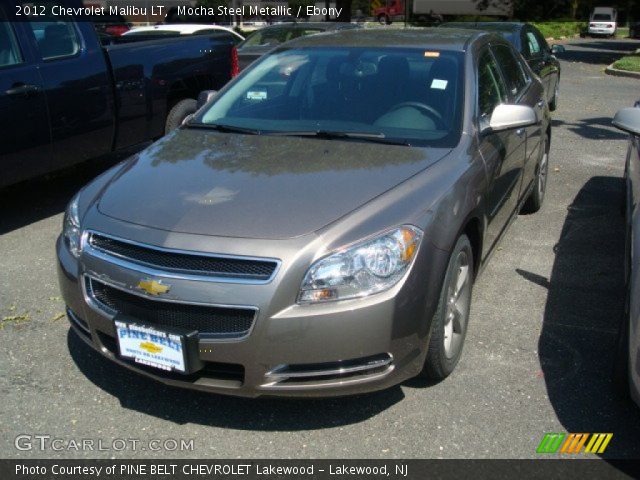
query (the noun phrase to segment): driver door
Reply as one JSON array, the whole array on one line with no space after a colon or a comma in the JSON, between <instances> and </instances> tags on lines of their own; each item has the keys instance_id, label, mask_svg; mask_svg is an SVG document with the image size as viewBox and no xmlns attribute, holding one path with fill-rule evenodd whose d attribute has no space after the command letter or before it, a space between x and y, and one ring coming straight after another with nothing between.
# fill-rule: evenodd
<instances>
[{"instance_id":1,"label":"driver door","mask_svg":"<svg viewBox=\"0 0 640 480\"><path fill-rule=\"evenodd\" d=\"M479 151L485 162L488 179L488 186L485 198L487 222L483 256L489 253L502 232L506 227L517 206L524 156L520 145L523 140L518 131L510 130L495 132L488 129L490 118L495 107L502 103L509 103L510 95L495 57L487 48L480 54L477 66L477 118Z\"/></svg>"}]
</instances>

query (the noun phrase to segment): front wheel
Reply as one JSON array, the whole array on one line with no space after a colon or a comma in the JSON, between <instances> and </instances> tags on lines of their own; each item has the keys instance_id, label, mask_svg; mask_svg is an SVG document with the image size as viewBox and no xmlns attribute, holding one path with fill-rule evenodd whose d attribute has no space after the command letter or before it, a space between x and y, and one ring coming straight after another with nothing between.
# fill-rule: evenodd
<instances>
[{"instance_id":1,"label":"front wheel","mask_svg":"<svg viewBox=\"0 0 640 480\"><path fill-rule=\"evenodd\" d=\"M457 241L451 255L445 276L437 309L433 319L432 331L422 375L433 380L442 380L452 373L460 359L467 330L470 308L474 272L473 253L469 239L466 235L462 235Z\"/></svg>"},{"instance_id":2,"label":"front wheel","mask_svg":"<svg viewBox=\"0 0 640 480\"><path fill-rule=\"evenodd\" d=\"M550 111L554 111L557 109L558 105L559 84L559 77L558 80L555 86L554 91L554 95L550 103L549 104L549 109Z\"/></svg>"},{"instance_id":3,"label":"front wheel","mask_svg":"<svg viewBox=\"0 0 640 480\"><path fill-rule=\"evenodd\" d=\"M549 140L545 137L541 145L542 153L540 160L538 164L534 188L525 202L522 208L522 213L534 213L540 210L544 200L546 189L548 175L549 149Z\"/></svg>"}]
</instances>

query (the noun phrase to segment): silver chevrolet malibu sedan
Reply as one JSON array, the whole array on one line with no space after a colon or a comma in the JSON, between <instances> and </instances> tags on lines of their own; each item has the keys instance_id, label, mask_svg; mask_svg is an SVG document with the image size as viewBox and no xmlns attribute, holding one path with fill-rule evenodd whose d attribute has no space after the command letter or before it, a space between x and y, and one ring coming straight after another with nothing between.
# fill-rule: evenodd
<instances>
[{"instance_id":1,"label":"silver chevrolet malibu sedan","mask_svg":"<svg viewBox=\"0 0 640 480\"><path fill-rule=\"evenodd\" d=\"M306 37L283 45L259 61L224 88L179 129L93 180L70 201L57 245L59 280L71 325L80 338L115 363L171 385L231 395L331 396L385 389L418 375L441 380L453 371L460 358L468 326L473 282L503 233L522 210L537 211L544 200L551 130L543 85L517 52L503 38L487 32L436 29L417 32L352 30Z\"/></svg>"}]
</instances>

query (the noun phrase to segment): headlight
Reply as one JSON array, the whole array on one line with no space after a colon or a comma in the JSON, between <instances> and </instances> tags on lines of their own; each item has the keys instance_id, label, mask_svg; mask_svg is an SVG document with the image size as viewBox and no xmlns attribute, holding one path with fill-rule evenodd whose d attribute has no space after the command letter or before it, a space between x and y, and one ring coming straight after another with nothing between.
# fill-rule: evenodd
<instances>
[{"instance_id":1,"label":"headlight","mask_svg":"<svg viewBox=\"0 0 640 480\"><path fill-rule=\"evenodd\" d=\"M67 247L74 257L78 258L80 256L81 248L80 240L81 238L81 230L78 209L78 204L79 194L76 194L68 205L64 215L63 226L63 235L65 243Z\"/></svg>"},{"instance_id":2,"label":"headlight","mask_svg":"<svg viewBox=\"0 0 640 480\"><path fill-rule=\"evenodd\" d=\"M302 283L298 298L298 303L310 303L340 300L366 296L389 289L401 279L415 258L422 236L422 231L415 226L404 226L347 248L317 261L310 267Z\"/></svg>"}]
</instances>

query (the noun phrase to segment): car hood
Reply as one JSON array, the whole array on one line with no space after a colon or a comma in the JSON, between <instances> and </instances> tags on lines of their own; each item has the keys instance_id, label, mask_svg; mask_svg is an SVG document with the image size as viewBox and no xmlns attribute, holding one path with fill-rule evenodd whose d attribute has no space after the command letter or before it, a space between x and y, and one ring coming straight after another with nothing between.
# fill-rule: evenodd
<instances>
[{"instance_id":1,"label":"car hood","mask_svg":"<svg viewBox=\"0 0 640 480\"><path fill-rule=\"evenodd\" d=\"M429 149L337 140L232 134L192 129L181 129L170 134L133 157L117 172L98 197L98 210L103 214L119 220L162 230L195 234L251 238L283 239L304 235L322 228L397 185L445 156L451 149Z\"/></svg>"}]
</instances>

